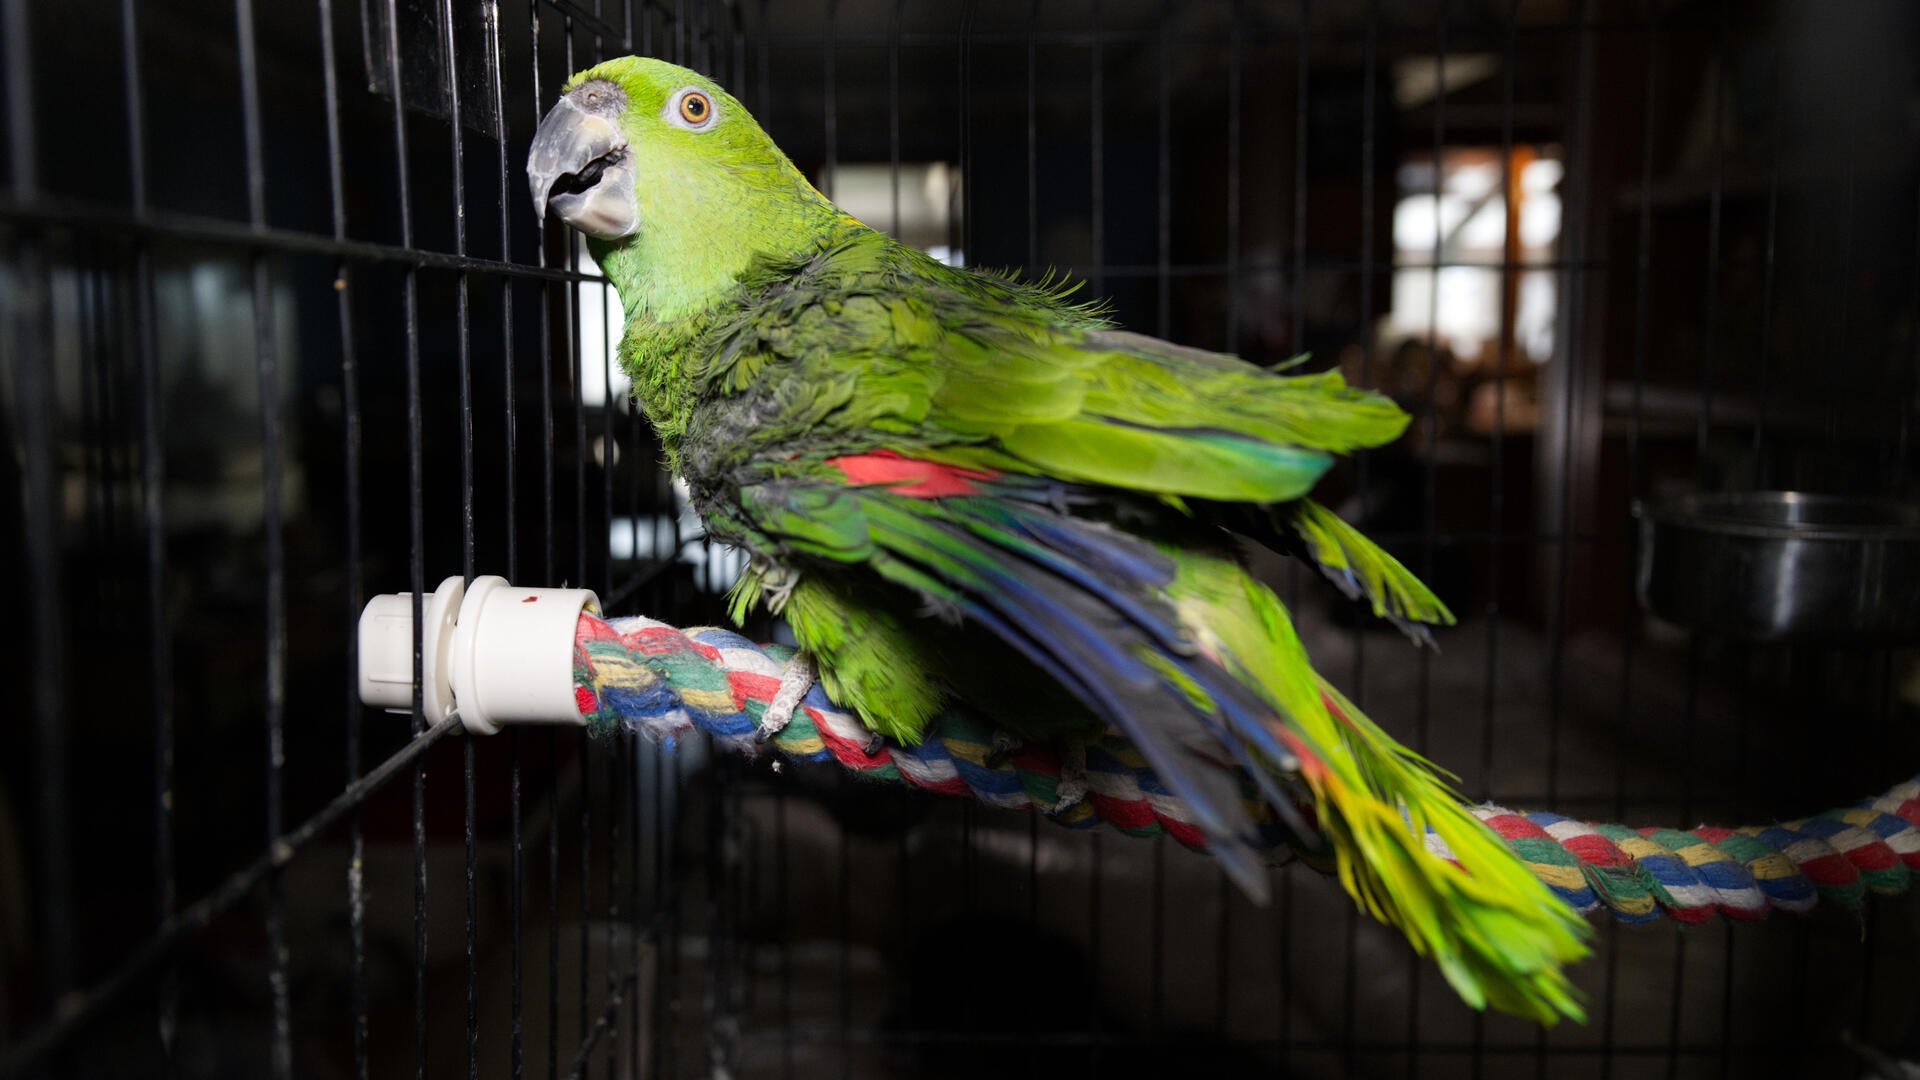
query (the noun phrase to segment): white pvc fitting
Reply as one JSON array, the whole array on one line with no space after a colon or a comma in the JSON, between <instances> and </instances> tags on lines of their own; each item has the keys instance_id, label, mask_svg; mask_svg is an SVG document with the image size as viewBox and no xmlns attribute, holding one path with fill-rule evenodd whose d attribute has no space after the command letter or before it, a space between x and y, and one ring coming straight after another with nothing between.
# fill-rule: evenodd
<instances>
[{"instance_id":1,"label":"white pvc fitting","mask_svg":"<svg viewBox=\"0 0 1920 1080\"><path fill-rule=\"evenodd\" d=\"M423 645L423 697L432 723L457 708L468 731L495 734L503 724L583 725L573 690L573 647L578 617L583 609L598 609L598 597L588 589L515 588L498 576L484 576L463 591L459 577L444 581L428 606ZM360 621L360 689L364 703L397 712L410 711L412 696L412 628L410 595L396 594L373 598Z\"/></svg>"},{"instance_id":2,"label":"white pvc fitting","mask_svg":"<svg viewBox=\"0 0 1920 1080\"><path fill-rule=\"evenodd\" d=\"M358 625L359 693L364 704L394 713L411 713L413 696L413 594L376 595L366 604ZM421 636L422 660L422 704L429 725L445 718L455 706L448 670L448 653L464 591L461 577L449 577L423 602L424 630Z\"/></svg>"}]
</instances>

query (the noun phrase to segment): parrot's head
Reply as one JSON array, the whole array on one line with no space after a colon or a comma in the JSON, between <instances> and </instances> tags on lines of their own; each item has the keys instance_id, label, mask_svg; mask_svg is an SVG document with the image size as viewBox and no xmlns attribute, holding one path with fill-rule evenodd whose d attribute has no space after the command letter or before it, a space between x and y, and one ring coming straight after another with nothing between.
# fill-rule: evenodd
<instances>
[{"instance_id":1,"label":"parrot's head","mask_svg":"<svg viewBox=\"0 0 1920 1080\"><path fill-rule=\"evenodd\" d=\"M573 76L534 134L527 166L534 208L543 218L549 207L560 219L593 239L596 256L645 246L644 259L695 274L707 264L736 262L753 251L790 242L798 227L815 225L814 215L835 212L771 140L742 105L710 79L690 70L651 58L625 57L601 63Z\"/></svg>"}]
</instances>

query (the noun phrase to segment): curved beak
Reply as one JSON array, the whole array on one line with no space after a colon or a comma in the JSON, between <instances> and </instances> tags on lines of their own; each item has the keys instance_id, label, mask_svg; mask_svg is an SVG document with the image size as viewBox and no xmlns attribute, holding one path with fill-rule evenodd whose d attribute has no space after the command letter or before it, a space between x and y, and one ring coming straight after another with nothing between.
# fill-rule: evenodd
<instances>
[{"instance_id":1,"label":"curved beak","mask_svg":"<svg viewBox=\"0 0 1920 1080\"><path fill-rule=\"evenodd\" d=\"M562 98L540 123L532 141L527 166L531 194L537 214L544 220L549 205L564 222L597 239L612 240L635 234L639 225L628 142L615 119L584 110L569 96Z\"/></svg>"}]
</instances>

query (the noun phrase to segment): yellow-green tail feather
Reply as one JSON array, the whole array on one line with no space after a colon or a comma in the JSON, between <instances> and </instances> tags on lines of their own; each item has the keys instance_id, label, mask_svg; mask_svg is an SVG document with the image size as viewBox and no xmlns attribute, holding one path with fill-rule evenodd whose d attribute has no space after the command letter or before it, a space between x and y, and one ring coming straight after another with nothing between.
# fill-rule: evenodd
<instances>
[{"instance_id":1,"label":"yellow-green tail feather","mask_svg":"<svg viewBox=\"0 0 1920 1080\"><path fill-rule=\"evenodd\" d=\"M1465 808L1436 767L1392 738L1314 671L1281 601L1263 585L1238 570L1241 597L1229 597L1221 577L1230 570L1224 562L1189 560L1183 565L1181 585L1207 601L1207 611L1191 613L1208 628L1219 652L1237 676L1262 690L1284 719L1282 738L1301 760L1300 773L1314 794L1319 821L1333 848L1339 880L1351 896L1373 916L1402 930L1418 952L1432 957L1464 1000L1551 1024L1563 1016L1584 1019L1578 996L1561 967L1586 955L1591 930L1575 911L1554 895L1498 837ZM1453 861L1427 850L1428 830L1443 842Z\"/></svg>"}]
</instances>

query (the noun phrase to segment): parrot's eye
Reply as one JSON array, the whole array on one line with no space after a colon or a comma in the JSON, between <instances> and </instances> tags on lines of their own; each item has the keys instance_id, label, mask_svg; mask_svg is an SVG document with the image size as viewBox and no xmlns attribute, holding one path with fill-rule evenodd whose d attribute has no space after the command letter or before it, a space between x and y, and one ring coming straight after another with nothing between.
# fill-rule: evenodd
<instances>
[{"instance_id":1,"label":"parrot's eye","mask_svg":"<svg viewBox=\"0 0 1920 1080\"><path fill-rule=\"evenodd\" d=\"M715 111L713 103L707 94L697 89L688 88L679 92L669 105L669 117L685 127L702 131L711 125Z\"/></svg>"}]
</instances>

